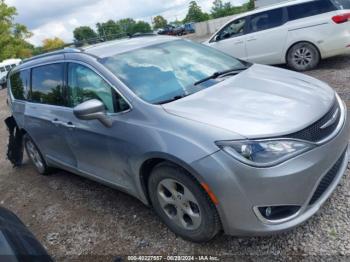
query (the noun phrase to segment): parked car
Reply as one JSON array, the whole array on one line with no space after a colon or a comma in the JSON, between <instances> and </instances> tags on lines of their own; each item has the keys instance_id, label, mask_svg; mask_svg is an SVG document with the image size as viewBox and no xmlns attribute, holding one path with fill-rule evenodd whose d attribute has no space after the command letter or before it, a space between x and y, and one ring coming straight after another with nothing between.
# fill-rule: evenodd
<instances>
[{"instance_id":1,"label":"parked car","mask_svg":"<svg viewBox=\"0 0 350 262\"><path fill-rule=\"evenodd\" d=\"M187 33L184 26L183 25L181 26L175 27L173 30L173 35L177 36L181 36L186 34Z\"/></svg>"},{"instance_id":2,"label":"parked car","mask_svg":"<svg viewBox=\"0 0 350 262\"><path fill-rule=\"evenodd\" d=\"M282 64L286 63L291 68L297 71L302 71L309 70L316 67L321 59L341 54L346 52L350 52L350 0L297 0L282 3L263 8L237 16L232 20L226 24L205 43L210 46L238 58L256 63L269 64Z\"/></svg>"},{"instance_id":3,"label":"parked car","mask_svg":"<svg viewBox=\"0 0 350 262\"><path fill-rule=\"evenodd\" d=\"M7 59L9 60L4 60L4 61L0 63L0 89L4 88L6 85L6 78L9 71L16 66L21 62L21 59Z\"/></svg>"},{"instance_id":4,"label":"parked car","mask_svg":"<svg viewBox=\"0 0 350 262\"><path fill-rule=\"evenodd\" d=\"M162 29L161 28L158 32L159 35L174 35L174 31L175 27L176 26L168 25Z\"/></svg>"},{"instance_id":5,"label":"parked car","mask_svg":"<svg viewBox=\"0 0 350 262\"><path fill-rule=\"evenodd\" d=\"M195 23L186 23L184 26L185 30L187 34L195 33Z\"/></svg>"},{"instance_id":6,"label":"parked car","mask_svg":"<svg viewBox=\"0 0 350 262\"><path fill-rule=\"evenodd\" d=\"M175 233L188 240L199 242L210 240L221 231L231 235L262 235L285 231L302 223L315 214L336 188L347 167L350 125L345 104L330 86L325 83L308 76L283 69L244 62L207 46L174 37L160 36L148 36L103 43L81 49L67 49L39 56L26 61L10 72L8 97L13 119L17 125L16 144L20 145L17 135L22 135L27 153L40 174L46 175L54 168L60 168L114 187L130 194L152 207L166 225Z\"/></svg>"}]
</instances>

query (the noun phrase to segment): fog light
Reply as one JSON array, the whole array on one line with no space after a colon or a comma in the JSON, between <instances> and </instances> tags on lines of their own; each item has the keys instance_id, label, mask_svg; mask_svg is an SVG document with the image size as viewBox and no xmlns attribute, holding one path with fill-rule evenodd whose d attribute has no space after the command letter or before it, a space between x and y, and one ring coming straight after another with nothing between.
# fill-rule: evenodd
<instances>
[{"instance_id":1,"label":"fog light","mask_svg":"<svg viewBox=\"0 0 350 262\"><path fill-rule=\"evenodd\" d=\"M290 206L271 206L259 207L258 210L260 212L261 216L268 220L272 220L270 221L276 220L285 219L294 215L300 210L300 206L288 205Z\"/></svg>"}]
</instances>

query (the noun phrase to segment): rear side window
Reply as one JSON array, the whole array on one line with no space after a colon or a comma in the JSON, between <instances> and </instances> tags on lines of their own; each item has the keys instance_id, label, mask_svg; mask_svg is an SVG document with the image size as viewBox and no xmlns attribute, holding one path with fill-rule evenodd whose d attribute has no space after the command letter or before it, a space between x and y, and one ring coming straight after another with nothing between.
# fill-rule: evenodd
<instances>
[{"instance_id":1,"label":"rear side window","mask_svg":"<svg viewBox=\"0 0 350 262\"><path fill-rule=\"evenodd\" d=\"M350 0L331 0L334 5L339 9L341 10L346 9L350 9Z\"/></svg>"},{"instance_id":2,"label":"rear side window","mask_svg":"<svg viewBox=\"0 0 350 262\"><path fill-rule=\"evenodd\" d=\"M23 71L17 72L11 75L10 79L11 89L13 95L15 99L21 100L25 100L27 97L27 92L29 85L30 79L30 75L29 70L25 70Z\"/></svg>"},{"instance_id":3,"label":"rear side window","mask_svg":"<svg viewBox=\"0 0 350 262\"><path fill-rule=\"evenodd\" d=\"M250 23L249 27L251 28L249 30L251 33L265 30L280 26L283 24L283 10L284 9L280 8L279 9L271 10L264 12L259 13L251 16Z\"/></svg>"},{"instance_id":4,"label":"rear side window","mask_svg":"<svg viewBox=\"0 0 350 262\"><path fill-rule=\"evenodd\" d=\"M0 72L5 72L6 71L4 67L0 67Z\"/></svg>"},{"instance_id":5,"label":"rear side window","mask_svg":"<svg viewBox=\"0 0 350 262\"><path fill-rule=\"evenodd\" d=\"M62 63L55 64L47 65L34 68L32 70L32 76L31 97L31 101L34 102L53 105L64 106L65 102L63 91L64 67Z\"/></svg>"},{"instance_id":6,"label":"rear side window","mask_svg":"<svg viewBox=\"0 0 350 262\"><path fill-rule=\"evenodd\" d=\"M288 13L289 21L303 18L307 17L321 14L329 12L334 11L336 10L335 6L328 0L319 0L315 1L307 2L306 3L295 5L289 6L287 7Z\"/></svg>"}]
</instances>

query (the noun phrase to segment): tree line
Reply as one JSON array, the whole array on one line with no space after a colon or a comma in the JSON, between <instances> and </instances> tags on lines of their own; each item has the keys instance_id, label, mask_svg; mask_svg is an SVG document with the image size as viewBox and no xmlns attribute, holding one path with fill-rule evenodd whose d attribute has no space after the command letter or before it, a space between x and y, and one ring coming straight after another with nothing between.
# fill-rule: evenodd
<instances>
[{"instance_id":1,"label":"tree line","mask_svg":"<svg viewBox=\"0 0 350 262\"><path fill-rule=\"evenodd\" d=\"M137 33L147 33L162 28L170 24L178 25L193 22L200 22L221 17L232 15L248 11L254 9L254 0L249 0L247 3L240 6L234 6L229 2L224 2L221 0L214 0L213 5L209 13L203 12L201 8L196 1L190 1L187 14L183 20L178 20L169 22L162 16L158 15L152 19L152 25L144 21L136 21L132 18L128 18L117 20L109 20L105 22L100 22L96 24L96 30L88 26L82 26L75 28L73 32L75 44L80 45L95 43L97 41L105 41L123 37ZM17 14L16 8L6 5L5 0L0 0L0 61L10 58L25 58L52 50L61 48L68 44L58 37L45 39L40 47L35 47L25 40L32 36L32 34L25 25L15 23L14 19Z\"/></svg>"}]
</instances>

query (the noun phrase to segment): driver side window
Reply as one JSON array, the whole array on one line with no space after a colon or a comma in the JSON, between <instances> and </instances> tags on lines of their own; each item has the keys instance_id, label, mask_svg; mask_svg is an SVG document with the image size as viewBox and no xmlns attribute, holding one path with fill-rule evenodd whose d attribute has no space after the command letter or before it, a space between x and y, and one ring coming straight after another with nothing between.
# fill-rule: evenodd
<instances>
[{"instance_id":1,"label":"driver side window","mask_svg":"<svg viewBox=\"0 0 350 262\"><path fill-rule=\"evenodd\" d=\"M221 31L218 35L218 39L216 40L222 40L226 39L240 36L244 35L244 31L246 22L246 18L242 18L235 20L224 28Z\"/></svg>"},{"instance_id":2,"label":"driver side window","mask_svg":"<svg viewBox=\"0 0 350 262\"><path fill-rule=\"evenodd\" d=\"M92 70L85 66L79 64L73 63L68 63L68 97L70 107L74 107L81 103L92 99L96 99L101 101L105 105L106 111L112 113L117 112L121 112L127 110L129 106L121 96L116 92L113 89L104 79Z\"/></svg>"}]
</instances>

